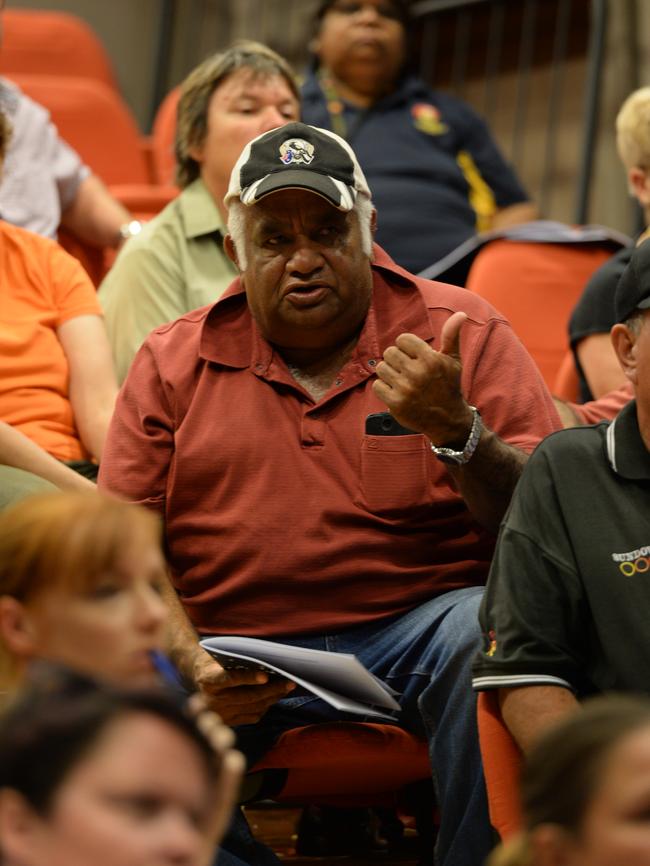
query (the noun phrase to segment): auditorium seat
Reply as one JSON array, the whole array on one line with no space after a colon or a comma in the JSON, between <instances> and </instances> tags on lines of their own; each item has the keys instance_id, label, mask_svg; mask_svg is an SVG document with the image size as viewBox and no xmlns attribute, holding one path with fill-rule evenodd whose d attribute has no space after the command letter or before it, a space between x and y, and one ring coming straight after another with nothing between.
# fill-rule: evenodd
<instances>
[{"instance_id":1,"label":"auditorium seat","mask_svg":"<svg viewBox=\"0 0 650 866\"><path fill-rule=\"evenodd\" d=\"M177 109L180 93L180 87L176 87L169 92L157 110L152 128L151 143L154 170L157 181L162 184L174 183L175 160L174 147Z\"/></svg>"},{"instance_id":2,"label":"auditorium seat","mask_svg":"<svg viewBox=\"0 0 650 866\"><path fill-rule=\"evenodd\" d=\"M70 13L50 10L9 8L4 11L2 17L2 46L0 55L2 74L12 78L14 74L43 74L59 76L85 77L100 81L117 91L117 83L113 68L107 52L97 35L85 21Z\"/></svg>"},{"instance_id":3,"label":"auditorium seat","mask_svg":"<svg viewBox=\"0 0 650 866\"><path fill-rule=\"evenodd\" d=\"M400 791L410 784L430 779L431 773L426 742L394 725L366 723L330 722L305 726L285 732L271 750L253 767L252 772L258 772L268 769L286 769L288 773L283 788L272 798L280 802L308 802L323 805L354 806L361 805L388 806L397 804Z\"/></svg>"},{"instance_id":4,"label":"auditorium seat","mask_svg":"<svg viewBox=\"0 0 650 866\"><path fill-rule=\"evenodd\" d=\"M61 137L71 145L110 189L112 194L134 215L146 219L156 214L178 194L176 187L159 185L153 181L147 157L148 146L127 106L116 91L97 80L39 75L15 75L11 78L27 95L48 109Z\"/></svg>"},{"instance_id":5,"label":"auditorium seat","mask_svg":"<svg viewBox=\"0 0 650 866\"><path fill-rule=\"evenodd\" d=\"M142 137L130 111L117 92L104 83L93 79L30 74L8 75L28 96L48 109L61 137L73 147L106 184L150 184L152 179L149 173Z\"/></svg>"},{"instance_id":6,"label":"auditorium seat","mask_svg":"<svg viewBox=\"0 0 650 866\"><path fill-rule=\"evenodd\" d=\"M521 829L521 813L519 793L519 776L522 754L502 719L497 691L486 691L478 694L477 707L479 739L487 791L490 822L504 842Z\"/></svg>"},{"instance_id":7,"label":"auditorium seat","mask_svg":"<svg viewBox=\"0 0 650 866\"><path fill-rule=\"evenodd\" d=\"M568 347L568 323L571 312L589 278L620 246L612 243L557 243L531 242L508 239L498 239L490 242L478 252L469 272L466 288L482 296L509 320L514 330L536 363L548 387L553 388Z\"/></svg>"}]
</instances>

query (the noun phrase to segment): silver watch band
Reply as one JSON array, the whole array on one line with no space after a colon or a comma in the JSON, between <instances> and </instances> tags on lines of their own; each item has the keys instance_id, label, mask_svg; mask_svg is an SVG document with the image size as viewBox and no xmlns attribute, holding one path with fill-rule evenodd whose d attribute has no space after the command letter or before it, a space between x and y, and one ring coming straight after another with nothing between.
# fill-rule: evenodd
<instances>
[{"instance_id":1,"label":"silver watch band","mask_svg":"<svg viewBox=\"0 0 650 866\"><path fill-rule=\"evenodd\" d=\"M467 440L463 449L459 451L446 447L441 447L431 444L432 450L438 459L445 463L452 465L460 466L466 464L472 457L478 445L483 429L483 425L481 417L476 407L469 406L473 413L473 420Z\"/></svg>"}]
</instances>

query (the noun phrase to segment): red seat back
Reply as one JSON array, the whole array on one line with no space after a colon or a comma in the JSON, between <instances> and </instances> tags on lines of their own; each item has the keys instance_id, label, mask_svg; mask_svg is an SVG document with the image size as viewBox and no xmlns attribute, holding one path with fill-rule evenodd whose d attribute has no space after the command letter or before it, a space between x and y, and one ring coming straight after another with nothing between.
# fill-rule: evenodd
<instances>
[{"instance_id":1,"label":"red seat back","mask_svg":"<svg viewBox=\"0 0 650 866\"><path fill-rule=\"evenodd\" d=\"M133 117L117 92L102 82L91 79L59 77L40 75L13 75L12 79L28 96L48 109L61 137L73 147L97 175L107 184L149 184L150 179L141 136Z\"/></svg>"},{"instance_id":2,"label":"red seat back","mask_svg":"<svg viewBox=\"0 0 650 866\"><path fill-rule=\"evenodd\" d=\"M525 242L503 239L490 242L479 252L470 270L466 288L481 295L506 317L536 363L548 387L552 389L568 347L568 323L571 312L589 278L613 253L613 247L589 244Z\"/></svg>"},{"instance_id":3,"label":"red seat back","mask_svg":"<svg viewBox=\"0 0 650 866\"><path fill-rule=\"evenodd\" d=\"M479 739L487 791L490 818L492 825L504 841L521 829L521 812L519 796L519 774L522 758L521 753L502 719L499 707L497 691L479 692L477 704Z\"/></svg>"},{"instance_id":4,"label":"red seat back","mask_svg":"<svg viewBox=\"0 0 650 866\"><path fill-rule=\"evenodd\" d=\"M2 17L2 46L0 54L0 67L4 75L11 77L15 74L44 74L93 78L116 90L117 83L110 59L102 43L88 24L76 16L69 13L57 11L9 8L4 11Z\"/></svg>"},{"instance_id":5,"label":"red seat back","mask_svg":"<svg viewBox=\"0 0 650 866\"><path fill-rule=\"evenodd\" d=\"M177 109L180 95L180 87L176 87L169 92L157 110L152 129L152 143L154 170L157 182L161 184L173 184L176 163L174 151L176 128Z\"/></svg>"},{"instance_id":6,"label":"red seat back","mask_svg":"<svg viewBox=\"0 0 650 866\"><path fill-rule=\"evenodd\" d=\"M426 742L396 726L370 723L333 722L305 726L286 731L271 750L252 768L252 773L268 769L289 769L287 779L282 791L274 799L285 802L306 802L324 805L394 805L401 789L410 784L430 778L431 773Z\"/></svg>"}]
</instances>

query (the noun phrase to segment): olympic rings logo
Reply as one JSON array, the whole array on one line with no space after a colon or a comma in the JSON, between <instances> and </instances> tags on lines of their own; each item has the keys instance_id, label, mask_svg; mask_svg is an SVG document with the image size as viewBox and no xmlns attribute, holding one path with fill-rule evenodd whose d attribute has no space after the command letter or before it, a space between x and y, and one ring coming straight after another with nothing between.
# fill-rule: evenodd
<instances>
[{"instance_id":1,"label":"olympic rings logo","mask_svg":"<svg viewBox=\"0 0 650 866\"><path fill-rule=\"evenodd\" d=\"M644 556L646 557L640 557L633 561L627 561L619 563L619 568L622 574L627 577L630 577L638 573L639 574L647 572L650 570L650 557Z\"/></svg>"}]
</instances>

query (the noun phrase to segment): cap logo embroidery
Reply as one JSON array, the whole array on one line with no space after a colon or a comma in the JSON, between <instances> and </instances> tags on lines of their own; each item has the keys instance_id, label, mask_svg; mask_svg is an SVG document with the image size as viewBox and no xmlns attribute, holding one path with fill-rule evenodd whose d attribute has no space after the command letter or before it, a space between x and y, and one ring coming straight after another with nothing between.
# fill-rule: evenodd
<instances>
[{"instance_id":1,"label":"cap logo embroidery","mask_svg":"<svg viewBox=\"0 0 650 866\"><path fill-rule=\"evenodd\" d=\"M281 144L279 149L281 162L285 165L295 165L302 164L309 165L312 161L314 157L314 147L311 143L299 138L292 138L286 140Z\"/></svg>"}]
</instances>

